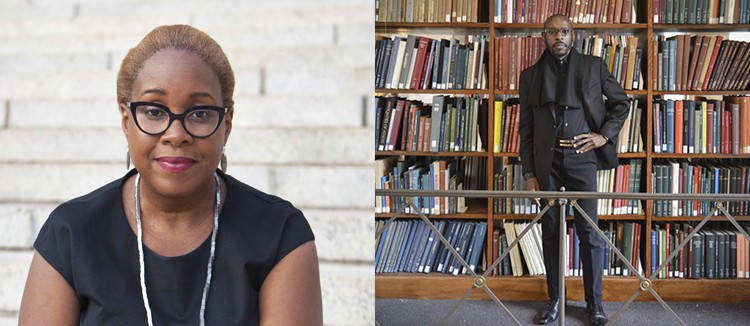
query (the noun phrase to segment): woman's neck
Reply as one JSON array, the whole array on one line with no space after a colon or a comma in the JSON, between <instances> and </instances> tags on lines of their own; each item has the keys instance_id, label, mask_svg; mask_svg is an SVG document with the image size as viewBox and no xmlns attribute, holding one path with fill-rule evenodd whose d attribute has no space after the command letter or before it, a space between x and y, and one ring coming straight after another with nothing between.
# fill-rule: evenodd
<instances>
[{"instance_id":1,"label":"woman's neck","mask_svg":"<svg viewBox=\"0 0 750 326\"><path fill-rule=\"evenodd\" d=\"M139 187L139 197L140 211L144 236L144 244L153 251L164 256L177 256L191 252L201 244L211 234L216 206L216 183L212 175L209 182L205 182L198 188L181 196L171 196L162 194L154 189L149 182L142 178ZM124 192L125 206L130 224L135 233L135 201L134 196L135 176L126 182ZM226 187L219 177L223 202Z\"/></svg>"}]
</instances>

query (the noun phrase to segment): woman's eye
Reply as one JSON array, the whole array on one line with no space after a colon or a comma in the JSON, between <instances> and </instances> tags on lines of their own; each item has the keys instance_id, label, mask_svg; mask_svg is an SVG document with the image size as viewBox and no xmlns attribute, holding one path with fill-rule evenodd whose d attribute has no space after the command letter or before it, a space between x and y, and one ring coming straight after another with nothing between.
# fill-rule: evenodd
<instances>
[{"instance_id":1,"label":"woman's eye","mask_svg":"<svg viewBox=\"0 0 750 326\"><path fill-rule=\"evenodd\" d=\"M167 112L163 109L158 107L152 106L139 106L137 109L137 115L149 120L155 121L156 120L162 120L168 118Z\"/></svg>"},{"instance_id":2,"label":"woman's eye","mask_svg":"<svg viewBox=\"0 0 750 326\"><path fill-rule=\"evenodd\" d=\"M205 118L208 114L209 113L205 111L207 110L198 110L193 112L192 111L192 116L196 118Z\"/></svg>"},{"instance_id":3,"label":"woman's eye","mask_svg":"<svg viewBox=\"0 0 750 326\"><path fill-rule=\"evenodd\" d=\"M165 114L165 113L162 109L156 108L146 108L145 110L145 114L150 117L157 117L164 116Z\"/></svg>"},{"instance_id":4,"label":"woman's eye","mask_svg":"<svg viewBox=\"0 0 750 326\"><path fill-rule=\"evenodd\" d=\"M214 112L210 110L200 109L192 111L191 111L188 116L189 119L193 121L199 122L200 121L210 120Z\"/></svg>"}]
</instances>

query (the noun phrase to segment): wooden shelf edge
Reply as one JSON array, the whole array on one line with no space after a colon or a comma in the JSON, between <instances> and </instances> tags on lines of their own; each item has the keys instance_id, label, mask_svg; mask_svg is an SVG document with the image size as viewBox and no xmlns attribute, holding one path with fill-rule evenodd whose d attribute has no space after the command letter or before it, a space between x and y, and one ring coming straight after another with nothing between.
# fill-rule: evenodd
<instances>
[{"instance_id":1,"label":"wooden shelf edge","mask_svg":"<svg viewBox=\"0 0 750 326\"><path fill-rule=\"evenodd\" d=\"M475 22L457 23L435 22L431 23L417 22L375 22L375 27L377 30L390 29L396 29L401 28L405 29L418 28L428 28L451 29L463 28L470 29L488 29L491 23L487 22Z\"/></svg>"},{"instance_id":2,"label":"wooden shelf edge","mask_svg":"<svg viewBox=\"0 0 750 326\"><path fill-rule=\"evenodd\" d=\"M461 214L449 214L435 215L425 214L428 218L432 220L447 219L456 219L477 220L486 221L487 216L486 213L465 213ZM375 216L376 219L389 219L393 217L393 213L376 213ZM406 219L415 219L419 218L419 215L415 214L402 214L397 218Z\"/></svg>"},{"instance_id":3,"label":"wooden shelf edge","mask_svg":"<svg viewBox=\"0 0 750 326\"><path fill-rule=\"evenodd\" d=\"M597 219L601 221L604 220L631 221L645 221L646 219L644 214L638 215L628 214L626 215L598 215ZM513 214L493 213L493 219L496 220L508 219L509 220L532 220L536 215L524 214ZM573 216L567 216L565 220L573 220Z\"/></svg>"},{"instance_id":4,"label":"wooden shelf edge","mask_svg":"<svg viewBox=\"0 0 750 326\"><path fill-rule=\"evenodd\" d=\"M471 156L483 157L488 155L487 151L479 152L444 152L404 151L375 151L375 156L398 156L402 155L405 156L418 156L437 157L456 156L460 157Z\"/></svg>"},{"instance_id":5,"label":"wooden shelf edge","mask_svg":"<svg viewBox=\"0 0 750 326\"><path fill-rule=\"evenodd\" d=\"M375 89L375 94L424 94L447 95L489 95L491 91L484 89Z\"/></svg>"},{"instance_id":6,"label":"wooden shelf edge","mask_svg":"<svg viewBox=\"0 0 750 326\"><path fill-rule=\"evenodd\" d=\"M399 274L395 275L375 275L375 298L380 299L406 298L411 299L448 299L455 300L462 297L473 288L473 278L466 276L448 276L441 274L424 274L417 276ZM698 301L733 302L750 301L750 279L725 279L719 280L697 279L657 279L653 281L653 289L666 301ZM500 300L521 301L547 301L546 288L546 281L544 276L509 277L490 277L486 279L488 286ZM638 279L631 277L603 277L603 297L605 301L626 301L636 292L640 292ZM583 284L582 277L571 277L566 279L568 300L577 301L584 301ZM486 292L480 289L474 289L469 298L473 300L491 300ZM636 301L656 301L655 297L647 291L639 294ZM721 295L706 295L712 293L721 293Z\"/></svg>"},{"instance_id":7,"label":"wooden shelf edge","mask_svg":"<svg viewBox=\"0 0 750 326\"><path fill-rule=\"evenodd\" d=\"M746 95L750 93L750 90L720 90L716 91L653 91L652 94L653 96L676 95L706 96L712 95L725 96L742 95Z\"/></svg>"},{"instance_id":8,"label":"wooden shelf edge","mask_svg":"<svg viewBox=\"0 0 750 326\"><path fill-rule=\"evenodd\" d=\"M654 159L684 158L697 159L714 159L725 158L729 159L744 158L750 158L750 154L720 154L698 153L700 154L692 153L687 154L683 153L652 153L651 156Z\"/></svg>"},{"instance_id":9,"label":"wooden shelf edge","mask_svg":"<svg viewBox=\"0 0 750 326\"><path fill-rule=\"evenodd\" d=\"M729 32L744 31L750 31L750 24L653 24L652 27L655 32L672 31L693 31L697 30L704 31L708 30L713 31L725 31Z\"/></svg>"},{"instance_id":10,"label":"wooden shelf edge","mask_svg":"<svg viewBox=\"0 0 750 326\"><path fill-rule=\"evenodd\" d=\"M651 222L675 222L696 221L700 221L704 219L704 216L652 216ZM711 217L710 222L722 221L728 221L727 217L722 215ZM737 221L750 221L750 216L732 216Z\"/></svg>"}]
</instances>

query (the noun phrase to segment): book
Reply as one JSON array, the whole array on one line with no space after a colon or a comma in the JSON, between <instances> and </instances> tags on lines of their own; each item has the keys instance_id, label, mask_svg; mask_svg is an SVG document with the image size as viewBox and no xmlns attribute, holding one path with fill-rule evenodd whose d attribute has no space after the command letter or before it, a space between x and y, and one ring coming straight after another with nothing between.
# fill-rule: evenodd
<instances>
[{"instance_id":1,"label":"book","mask_svg":"<svg viewBox=\"0 0 750 326\"><path fill-rule=\"evenodd\" d=\"M426 37L421 36L415 41L417 44L416 56L414 58L414 62L415 60L413 71L411 74L411 78L409 82L409 89L419 89L421 84L423 80L427 78L426 75L425 69L427 65L427 60L429 56L430 49L430 45L432 40Z\"/></svg>"},{"instance_id":2,"label":"book","mask_svg":"<svg viewBox=\"0 0 750 326\"><path fill-rule=\"evenodd\" d=\"M698 84L700 81L700 74L703 70L703 66L705 63L706 53L711 40L709 36L699 36L701 39L700 44L696 43L696 46L700 45L700 49L694 49L698 51L698 57L695 68L696 73L695 74L690 82L690 90L698 90Z\"/></svg>"},{"instance_id":3,"label":"book","mask_svg":"<svg viewBox=\"0 0 750 326\"><path fill-rule=\"evenodd\" d=\"M674 124L674 153L687 153L687 144L683 142L684 132L685 134L684 127L685 109L683 100L675 101Z\"/></svg>"},{"instance_id":4,"label":"book","mask_svg":"<svg viewBox=\"0 0 750 326\"><path fill-rule=\"evenodd\" d=\"M392 124L392 120L391 116L395 110L395 106L398 100L396 97L391 97L386 99L385 106L383 107L380 131L378 134L379 139L377 149L382 151L386 149L386 142L388 135L389 128Z\"/></svg>"},{"instance_id":5,"label":"book","mask_svg":"<svg viewBox=\"0 0 750 326\"><path fill-rule=\"evenodd\" d=\"M516 240L516 235L514 223L506 220L504 220L503 223L509 247L514 246L510 249L512 276L523 276L523 268L519 246L515 244Z\"/></svg>"},{"instance_id":6,"label":"book","mask_svg":"<svg viewBox=\"0 0 750 326\"><path fill-rule=\"evenodd\" d=\"M676 49L675 70L675 90L682 91L685 79L684 75L685 67L687 67L687 60L685 60L686 53L685 46L688 42L685 41L687 35L681 34L674 37L675 45Z\"/></svg>"},{"instance_id":7,"label":"book","mask_svg":"<svg viewBox=\"0 0 750 326\"><path fill-rule=\"evenodd\" d=\"M508 244L507 237L504 233L500 238L500 244L501 254L504 255L502 262L502 275L512 275L512 270L510 261L511 257L511 256L508 252Z\"/></svg>"},{"instance_id":8,"label":"book","mask_svg":"<svg viewBox=\"0 0 750 326\"><path fill-rule=\"evenodd\" d=\"M745 126L750 125L750 97L742 96L729 96L724 98L729 104L730 102L733 113L737 111L737 117L738 125ZM737 149L736 153L750 153L750 131L748 131L744 128L737 128L738 130L736 137L733 136L733 142L737 138ZM732 153L735 153L734 149Z\"/></svg>"},{"instance_id":9,"label":"book","mask_svg":"<svg viewBox=\"0 0 750 326\"><path fill-rule=\"evenodd\" d=\"M705 258L705 277L709 279L717 278L717 267L716 267L718 251L716 239L716 234L711 230L706 230L702 232L704 232Z\"/></svg>"},{"instance_id":10,"label":"book","mask_svg":"<svg viewBox=\"0 0 750 326\"><path fill-rule=\"evenodd\" d=\"M666 108L665 112L666 132L667 137L666 140L666 153L675 153L675 106L675 100L670 99L666 101Z\"/></svg>"},{"instance_id":11,"label":"book","mask_svg":"<svg viewBox=\"0 0 750 326\"><path fill-rule=\"evenodd\" d=\"M441 130L439 121L442 121L446 106L445 96L441 95L434 95L433 98L433 103L432 107L431 120L433 124L437 124L438 127L432 127L430 133L429 152L437 152L442 149L439 145Z\"/></svg>"},{"instance_id":12,"label":"book","mask_svg":"<svg viewBox=\"0 0 750 326\"><path fill-rule=\"evenodd\" d=\"M500 153L502 146L502 137L504 130L504 111L505 101L494 101L493 124L493 153Z\"/></svg>"}]
</instances>

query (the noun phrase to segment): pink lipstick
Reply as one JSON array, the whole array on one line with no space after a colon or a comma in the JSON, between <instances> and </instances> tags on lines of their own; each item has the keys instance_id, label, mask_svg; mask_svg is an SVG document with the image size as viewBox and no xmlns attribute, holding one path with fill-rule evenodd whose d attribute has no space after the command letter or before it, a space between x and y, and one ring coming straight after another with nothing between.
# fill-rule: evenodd
<instances>
[{"instance_id":1,"label":"pink lipstick","mask_svg":"<svg viewBox=\"0 0 750 326\"><path fill-rule=\"evenodd\" d=\"M184 157L161 157L156 159L157 162L161 168L171 173L182 173L186 171L192 167L196 162L196 161L190 158Z\"/></svg>"}]
</instances>

